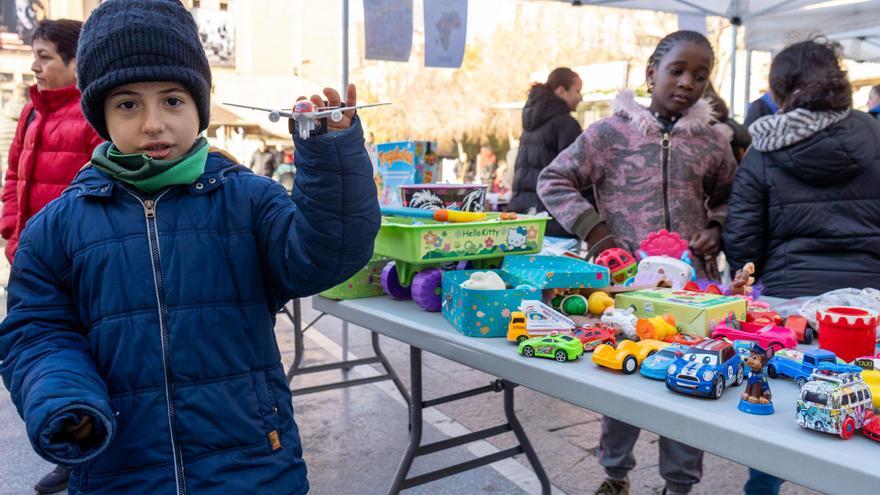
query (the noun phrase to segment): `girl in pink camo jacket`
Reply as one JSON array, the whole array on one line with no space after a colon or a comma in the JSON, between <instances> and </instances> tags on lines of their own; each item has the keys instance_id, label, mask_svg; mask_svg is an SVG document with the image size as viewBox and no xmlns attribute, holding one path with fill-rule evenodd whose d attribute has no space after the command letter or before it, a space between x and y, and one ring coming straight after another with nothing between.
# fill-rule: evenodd
<instances>
[{"instance_id":1,"label":"girl in pink camo jacket","mask_svg":"<svg viewBox=\"0 0 880 495\"><path fill-rule=\"evenodd\" d=\"M616 245L634 252L649 233L664 228L689 239L698 273L705 277L720 249L720 233L736 168L736 163L729 142L713 128L710 104L702 98L714 60L711 44L700 33L680 30L663 38L649 59L646 75L652 98L648 108L638 105L631 91L621 91L614 104L614 115L594 123L540 174L537 190L548 211L567 229L587 241L592 253ZM625 495L629 493L628 474L636 465L633 449L640 433L638 428L605 416L600 441L599 459L607 477L595 493L603 495ZM661 437L659 443L659 470L666 483L663 493L671 495L687 493L702 477L702 452L692 447ZM590 185L595 187L598 213L579 193Z\"/></svg>"},{"instance_id":2,"label":"girl in pink camo jacket","mask_svg":"<svg viewBox=\"0 0 880 495\"><path fill-rule=\"evenodd\" d=\"M592 252L616 246L635 252L639 244L649 233L664 228L689 239L699 274L705 277L704 261L714 260L720 249L720 236L736 165L729 143L712 126L712 111L709 102L701 98L707 84L713 57L710 44L698 33L679 31L663 39L649 62L647 77L653 100L648 108L639 105L630 90L621 91L614 102L614 114L591 125L540 174L537 188L539 196L553 217L565 228L588 242ZM578 192L591 185L595 187L599 213ZM704 60L687 62L685 56Z\"/></svg>"}]
</instances>

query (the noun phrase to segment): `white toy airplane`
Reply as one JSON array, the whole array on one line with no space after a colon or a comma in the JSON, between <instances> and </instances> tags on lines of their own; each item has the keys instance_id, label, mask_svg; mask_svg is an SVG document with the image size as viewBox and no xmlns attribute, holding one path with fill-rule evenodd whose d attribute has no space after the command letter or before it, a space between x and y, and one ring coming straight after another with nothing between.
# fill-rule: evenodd
<instances>
[{"instance_id":1,"label":"white toy airplane","mask_svg":"<svg viewBox=\"0 0 880 495\"><path fill-rule=\"evenodd\" d=\"M379 106L391 104L387 102L356 106L340 107L324 107L316 108L312 102L308 100L301 100L296 103L291 112L280 110L243 105L231 103L222 103L225 105L261 111L269 112L269 120L276 123L282 117L292 119L296 122L299 134L302 139L308 139L311 133L316 127L316 120L329 117L334 122L338 122L342 120L343 112L349 110Z\"/></svg>"}]
</instances>

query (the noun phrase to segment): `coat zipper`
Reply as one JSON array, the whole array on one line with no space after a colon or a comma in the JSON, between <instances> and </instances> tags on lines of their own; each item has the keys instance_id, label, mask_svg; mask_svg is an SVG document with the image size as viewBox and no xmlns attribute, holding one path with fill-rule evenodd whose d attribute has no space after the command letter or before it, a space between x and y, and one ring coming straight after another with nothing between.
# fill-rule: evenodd
<instances>
[{"instance_id":1,"label":"coat zipper","mask_svg":"<svg viewBox=\"0 0 880 495\"><path fill-rule=\"evenodd\" d=\"M174 426L175 409L172 399L173 386L169 378L170 372L168 363L169 349L169 340L167 326L167 309L164 297L164 278L161 270L159 242L156 215L156 204L168 191L164 191L155 198L142 200L138 195L126 189L126 192L136 198L143 206L147 228L147 234L158 307L159 311L160 333L162 348L163 367L170 437L175 471L176 495L186 495L186 490L182 457L182 452L176 444Z\"/></svg>"},{"instance_id":2,"label":"coat zipper","mask_svg":"<svg viewBox=\"0 0 880 495\"><path fill-rule=\"evenodd\" d=\"M667 231L671 231L668 195L669 180L668 179L668 170L669 152L671 145L670 133L664 132L661 139L662 157L662 200L664 220L664 224Z\"/></svg>"}]
</instances>

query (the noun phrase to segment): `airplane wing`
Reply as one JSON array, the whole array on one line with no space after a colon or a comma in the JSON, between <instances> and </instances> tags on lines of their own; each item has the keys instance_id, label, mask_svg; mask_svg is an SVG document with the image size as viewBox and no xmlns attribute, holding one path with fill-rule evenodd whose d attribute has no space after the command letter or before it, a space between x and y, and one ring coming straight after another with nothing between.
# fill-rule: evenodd
<instances>
[{"instance_id":1,"label":"airplane wing","mask_svg":"<svg viewBox=\"0 0 880 495\"><path fill-rule=\"evenodd\" d=\"M384 102L380 103L370 104L364 105L352 106L339 108L325 109L320 110L315 113L315 118L321 118L329 116L332 113L336 111L346 111L354 109L358 109L372 107L387 105L392 104L389 102Z\"/></svg>"},{"instance_id":2,"label":"airplane wing","mask_svg":"<svg viewBox=\"0 0 880 495\"><path fill-rule=\"evenodd\" d=\"M224 102L223 105L261 111L275 113L282 117L289 118L293 118L293 113L289 112L267 108L257 107L232 103Z\"/></svg>"}]
</instances>

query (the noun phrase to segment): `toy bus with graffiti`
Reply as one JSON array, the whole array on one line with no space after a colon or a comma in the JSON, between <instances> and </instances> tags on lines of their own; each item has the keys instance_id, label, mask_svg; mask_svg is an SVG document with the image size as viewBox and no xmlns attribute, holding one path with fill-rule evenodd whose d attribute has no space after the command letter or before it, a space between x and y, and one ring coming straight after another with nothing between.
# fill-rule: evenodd
<instances>
[{"instance_id":1,"label":"toy bus with graffiti","mask_svg":"<svg viewBox=\"0 0 880 495\"><path fill-rule=\"evenodd\" d=\"M801 388L797 408L796 420L801 427L838 435L844 439L850 438L856 430L861 429L868 413L872 411L872 400L870 390L860 376L861 369L855 366L843 364L821 363L813 372L809 380Z\"/></svg>"}]
</instances>

